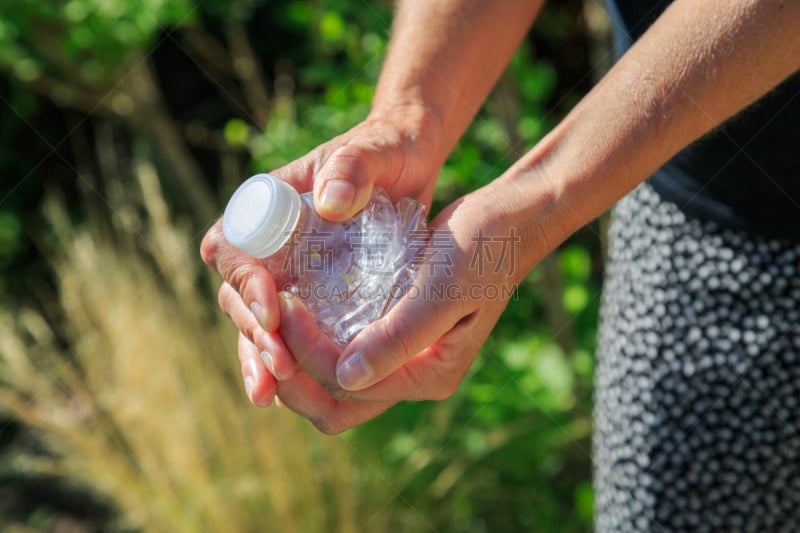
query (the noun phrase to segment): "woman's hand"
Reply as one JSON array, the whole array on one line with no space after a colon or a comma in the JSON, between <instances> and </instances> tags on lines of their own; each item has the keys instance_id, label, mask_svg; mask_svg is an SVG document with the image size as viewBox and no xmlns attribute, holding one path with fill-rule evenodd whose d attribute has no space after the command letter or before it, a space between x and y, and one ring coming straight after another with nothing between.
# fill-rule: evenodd
<instances>
[{"instance_id":1,"label":"woman's hand","mask_svg":"<svg viewBox=\"0 0 800 533\"><path fill-rule=\"evenodd\" d=\"M313 190L316 207L320 214L333 220L345 220L366 204L375 185L381 185L394 200L407 195L429 205L436 176L444 160L472 119L525 34L543 1L517 0L502 2L483 2L479 0L450 0L439 2L407 0L399 3L392 30L392 37L373 102L373 113L361 124L273 174L304 192ZM251 398L260 405L272 399L275 376L268 376L263 361L256 355L268 350L272 358L264 356L280 377L287 377L297 368L282 343L280 310L274 282L258 261L243 255L225 244L219 222L207 234L201 247L204 260L221 274L228 285L220 290L220 303L252 346L240 342L244 377L251 377Z\"/></svg>"},{"instance_id":2,"label":"woman's hand","mask_svg":"<svg viewBox=\"0 0 800 533\"><path fill-rule=\"evenodd\" d=\"M426 110L408 106L393 107L390 113L375 113L349 131L320 146L302 158L271 173L277 177L291 184L300 192L314 191L315 209L323 216L333 220L346 220L367 204L374 186L383 187L394 200L408 195L429 205L432 195L436 176L443 159L439 146L439 126L437 120ZM201 245L201 254L204 261L221 275L224 281L218 295L220 308L233 320L241 334L238 348L246 390L252 402L258 405L268 405L274 399L275 377L286 378L293 374L297 367L280 334L281 315L277 288L270 274L258 259L246 255L226 242L223 235L220 218L206 234Z\"/></svg>"},{"instance_id":3,"label":"woman's hand","mask_svg":"<svg viewBox=\"0 0 800 533\"><path fill-rule=\"evenodd\" d=\"M490 185L460 199L442 212L433 223L431 240L413 288L384 318L367 327L342 351L316 331L313 320L299 299L288 295L280 301L283 320L280 327L281 337L302 370L277 385L277 394L283 404L312 421L324 433L338 433L377 415L400 400L445 399L456 390L522 278L562 237L541 234L542 220L548 216L552 205L550 201L528 202L530 210L525 211L513 188Z\"/></svg>"}]
</instances>

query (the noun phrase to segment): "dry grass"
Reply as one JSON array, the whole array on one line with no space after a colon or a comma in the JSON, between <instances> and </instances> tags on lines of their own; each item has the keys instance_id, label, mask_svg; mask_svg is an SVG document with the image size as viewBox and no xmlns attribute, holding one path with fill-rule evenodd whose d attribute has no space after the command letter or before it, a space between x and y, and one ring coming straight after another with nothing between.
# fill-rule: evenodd
<instances>
[{"instance_id":1,"label":"dry grass","mask_svg":"<svg viewBox=\"0 0 800 533\"><path fill-rule=\"evenodd\" d=\"M376 514L391 497L343 439L320 436L304 421L277 407L262 411L249 405L242 392L235 352L235 332L206 295L214 292L198 285L200 265L194 243L170 221L152 167L141 163L138 169L143 201L116 206L113 224L97 220L80 230L72 227L58 202L51 202L46 211L56 230L59 254L52 262L58 280L60 304L44 314L22 308L0 314L0 403L10 415L35 429L53 455L18 457L15 468L65 477L87 486L116 506L120 514L118 527L167 532L330 531L359 531L363 517L370 517L370 530L381 530L388 508Z\"/></svg>"}]
</instances>

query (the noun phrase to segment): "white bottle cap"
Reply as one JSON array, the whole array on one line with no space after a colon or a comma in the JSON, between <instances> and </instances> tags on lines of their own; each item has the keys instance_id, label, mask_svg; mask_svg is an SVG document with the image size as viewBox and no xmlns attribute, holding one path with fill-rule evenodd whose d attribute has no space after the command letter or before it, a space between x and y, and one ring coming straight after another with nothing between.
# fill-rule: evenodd
<instances>
[{"instance_id":1,"label":"white bottle cap","mask_svg":"<svg viewBox=\"0 0 800 533\"><path fill-rule=\"evenodd\" d=\"M227 204L223 218L223 233L228 242L249 255L259 258L266 258L278 251L288 240L298 223L301 207L300 195L292 186L268 174L259 174L250 178L240 185Z\"/></svg>"}]
</instances>

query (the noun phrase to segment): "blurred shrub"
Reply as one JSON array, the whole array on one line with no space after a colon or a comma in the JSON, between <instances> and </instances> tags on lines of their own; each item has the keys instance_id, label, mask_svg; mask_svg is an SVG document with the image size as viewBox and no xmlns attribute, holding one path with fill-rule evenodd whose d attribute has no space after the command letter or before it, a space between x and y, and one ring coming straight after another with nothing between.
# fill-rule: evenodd
<instances>
[{"instance_id":1,"label":"blurred shrub","mask_svg":"<svg viewBox=\"0 0 800 533\"><path fill-rule=\"evenodd\" d=\"M60 295L37 312L7 300L0 324L0 404L41 438L0 463L0 478L38 474L72 480L120 512L112 528L149 531L491 531L581 532L590 528L592 508L589 447L593 353L602 258L597 228L588 226L526 277L460 389L446 403L405 403L338 439L320 438L305 422L279 410L258 411L247 404L237 373L234 330L220 318L195 247L210 217L201 211L188 231L165 212L186 212L185 199L169 186L177 174L225 196L249 172L279 167L354 125L367 114L390 30L390 2L223 0L195 2L73 0L57 3L11 0L0 7L0 67L8 71L12 112L0 125L1 139L14 139L36 111L34 92L80 113L102 114L86 137L96 144L87 155L65 149L68 172L78 182L77 167L97 176L81 184L102 208L70 205L70 216L50 204L51 229L37 233L22 225L30 210L13 196L0 206L0 270L30 245L28 235L48 244ZM506 74L442 169L432 211L499 176L519 155L541 138L585 89L586 61L567 54L586 43L577 0L548 4L538 28L515 55ZM98 182L123 187L128 155L144 137L158 157L140 156L135 174L144 186L143 203L132 202L125 191L96 188ZM39 167L39 158L21 165L23 150L0 149L0 161L25 170L20 185ZM171 202L167 208L157 191L153 161ZM141 98L143 85L160 105L153 107ZM74 229L73 219L90 219L91 229ZM32 515L28 525L46 523L46 512ZM68 195L77 187L60 182Z\"/></svg>"},{"instance_id":2,"label":"blurred shrub","mask_svg":"<svg viewBox=\"0 0 800 533\"><path fill-rule=\"evenodd\" d=\"M538 531L581 531L591 518L591 490L587 482L589 418L585 407L592 360L585 350L566 354L545 327L505 319L482 351L464 386L447 403L404 403L341 439L322 438L308 424L283 410L256 410L244 399L233 353L234 333L196 282L202 278L190 238L169 217L151 165L142 160L137 169L145 202L119 205L111 223L93 219L91 229L74 229L57 201L47 204L59 254L52 257L59 284L60 305L43 314L27 308L0 313L0 400L6 412L32 428L43 446L0 463L5 474L71 479L120 512L108 528L150 531L260 531L267 522L287 531L435 530L469 531L534 529ZM527 306L536 299L533 274L510 307ZM565 270L586 274L574 250L561 256ZM49 524L37 514L30 519Z\"/></svg>"},{"instance_id":3,"label":"blurred shrub","mask_svg":"<svg viewBox=\"0 0 800 533\"><path fill-rule=\"evenodd\" d=\"M250 406L241 390L234 331L197 284L199 266L191 239L168 218L152 167L143 163L139 169L145 203L118 206L114 227L95 219L93 229L73 229L61 205L51 198L47 210L57 238L58 253L52 259L59 286L59 305L43 313L30 309L4 309L0 315L0 404L5 415L17 418L34 430L43 446L0 462L1 474L65 478L86 488L119 511L118 519L106 527L111 530L177 531L360 531L361 514L380 507L388 500L386 484L361 468L346 441L322 437L295 415L275 408L265 412ZM11 526L0 517L0 529ZM379 527L384 519L379 516L372 521Z\"/></svg>"}]
</instances>

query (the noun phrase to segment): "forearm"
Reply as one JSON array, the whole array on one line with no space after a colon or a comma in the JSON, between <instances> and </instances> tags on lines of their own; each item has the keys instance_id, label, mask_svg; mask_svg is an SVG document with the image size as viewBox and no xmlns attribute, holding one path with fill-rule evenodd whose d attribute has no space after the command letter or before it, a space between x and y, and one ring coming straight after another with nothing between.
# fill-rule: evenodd
<instances>
[{"instance_id":1,"label":"forearm","mask_svg":"<svg viewBox=\"0 0 800 533\"><path fill-rule=\"evenodd\" d=\"M581 103L541 142L492 186L497 192L508 191L508 215L527 228L531 238L546 241L547 251L607 208L643 180L678 151L762 95L800 67L800 1L784 1L677 0ZM539 246L530 246L529 267L540 259ZM534 208L548 213L538 221L525 216Z\"/></svg>"},{"instance_id":2,"label":"forearm","mask_svg":"<svg viewBox=\"0 0 800 533\"><path fill-rule=\"evenodd\" d=\"M529 28L543 0L506 0L497 2L482 0L401 0L398 4L391 42L378 85L373 105L373 115L397 113L399 107L418 114L421 121L433 121L439 137L436 156L443 161L473 118Z\"/></svg>"}]
</instances>

